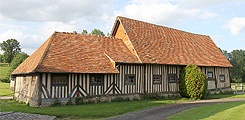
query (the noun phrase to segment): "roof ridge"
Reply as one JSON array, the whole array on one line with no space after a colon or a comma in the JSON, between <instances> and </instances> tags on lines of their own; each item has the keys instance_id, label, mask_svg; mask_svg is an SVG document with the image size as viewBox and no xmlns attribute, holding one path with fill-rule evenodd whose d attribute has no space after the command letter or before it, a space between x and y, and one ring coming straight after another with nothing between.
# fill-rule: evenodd
<instances>
[{"instance_id":1,"label":"roof ridge","mask_svg":"<svg viewBox=\"0 0 245 120\"><path fill-rule=\"evenodd\" d=\"M42 64L45 57L47 53L49 48L50 48L51 44L52 43L54 38L57 33L60 33L56 31L52 34L52 37L51 37L49 42L42 56L41 55L41 60L40 61L37 65L35 69L34 68L33 72L36 72L40 65Z\"/></svg>"},{"instance_id":2,"label":"roof ridge","mask_svg":"<svg viewBox=\"0 0 245 120\"><path fill-rule=\"evenodd\" d=\"M55 33L66 34L74 34L86 36L94 36L106 38L115 39L122 40L119 38L117 38L113 36L105 36L92 34L80 33L66 32L59 32L55 31Z\"/></svg>"},{"instance_id":3,"label":"roof ridge","mask_svg":"<svg viewBox=\"0 0 245 120\"><path fill-rule=\"evenodd\" d=\"M206 35L194 33L182 30L170 27L160 25L148 22L140 20L129 18L120 16L116 16L119 18L123 18L132 20L141 22L146 23L148 24L157 26L166 28L180 31L185 32L191 34L200 35L204 36L208 36L210 35Z\"/></svg>"}]
</instances>

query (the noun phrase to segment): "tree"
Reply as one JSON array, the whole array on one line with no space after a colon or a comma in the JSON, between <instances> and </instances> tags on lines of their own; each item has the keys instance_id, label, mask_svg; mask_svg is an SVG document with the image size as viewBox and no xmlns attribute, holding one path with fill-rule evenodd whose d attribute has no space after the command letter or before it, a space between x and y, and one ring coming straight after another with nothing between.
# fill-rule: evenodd
<instances>
[{"instance_id":1,"label":"tree","mask_svg":"<svg viewBox=\"0 0 245 120\"><path fill-rule=\"evenodd\" d=\"M0 43L1 50L4 51L4 61L10 65L11 61L13 60L14 56L21 52L20 43L15 39L8 39L7 41L3 41L3 43Z\"/></svg>"},{"instance_id":2,"label":"tree","mask_svg":"<svg viewBox=\"0 0 245 120\"><path fill-rule=\"evenodd\" d=\"M10 65L10 66L12 70L11 72L14 70L23 62L29 57L29 55L23 52L22 52L18 54L17 54L12 61Z\"/></svg>"},{"instance_id":3,"label":"tree","mask_svg":"<svg viewBox=\"0 0 245 120\"><path fill-rule=\"evenodd\" d=\"M4 55L0 54L0 63L3 63L4 61Z\"/></svg>"},{"instance_id":4,"label":"tree","mask_svg":"<svg viewBox=\"0 0 245 120\"><path fill-rule=\"evenodd\" d=\"M107 32L107 37L111 37L109 32L108 34Z\"/></svg>"},{"instance_id":5,"label":"tree","mask_svg":"<svg viewBox=\"0 0 245 120\"><path fill-rule=\"evenodd\" d=\"M229 61L230 61L230 62L233 66L234 67L230 68L230 72L232 80L238 82L245 81L245 50L241 50L242 49L238 50L233 50L231 53L231 57Z\"/></svg>"},{"instance_id":6,"label":"tree","mask_svg":"<svg viewBox=\"0 0 245 120\"><path fill-rule=\"evenodd\" d=\"M185 68L181 70L180 74L179 85L180 90L179 91L180 95L184 97L189 97L193 99L200 99L206 96L207 90L207 82L206 75L195 65L190 64L185 67Z\"/></svg>"},{"instance_id":7,"label":"tree","mask_svg":"<svg viewBox=\"0 0 245 120\"><path fill-rule=\"evenodd\" d=\"M77 34L77 31L73 31L74 34Z\"/></svg>"},{"instance_id":8,"label":"tree","mask_svg":"<svg viewBox=\"0 0 245 120\"><path fill-rule=\"evenodd\" d=\"M92 30L91 34L98 35L105 36L105 35L102 31L98 29L93 29L95 30Z\"/></svg>"},{"instance_id":9,"label":"tree","mask_svg":"<svg viewBox=\"0 0 245 120\"><path fill-rule=\"evenodd\" d=\"M87 30L83 30L82 33L83 34L88 34Z\"/></svg>"},{"instance_id":10,"label":"tree","mask_svg":"<svg viewBox=\"0 0 245 120\"><path fill-rule=\"evenodd\" d=\"M10 78L10 74L23 62L29 57L29 55L23 52L20 53L15 56L10 64L10 69L7 74L8 74L7 77L1 82L9 82Z\"/></svg>"},{"instance_id":11,"label":"tree","mask_svg":"<svg viewBox=\"0 0 245 120\"><path fill-rule=\"evenodd\" d=\"M221 51L228 61L229 60L230 60L232 56L231 57L231 53L230 53L225 50L221 50Z\"/></svg>"}]
</instances>

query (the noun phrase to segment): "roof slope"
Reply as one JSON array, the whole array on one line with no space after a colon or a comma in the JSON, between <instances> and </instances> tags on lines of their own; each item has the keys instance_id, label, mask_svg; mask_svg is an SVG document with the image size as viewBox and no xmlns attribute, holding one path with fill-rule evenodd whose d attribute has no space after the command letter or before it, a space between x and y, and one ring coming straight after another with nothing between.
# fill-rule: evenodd
<instances>
[{"instance_id":1,"label":"roof slope","mask_svg":"<svg viewBox=\"0 0 245 120\"><path fill-rule=\"evenodd\" d=\"M45 52L48 47L48 46L50 43L54 35L55 34L52 34L38 49L30 56L22 63L12 72L12 74L25 73L29 73L35 71L35 70L40 63L43 57Z\"/></svg>"},{"instance_id":2,"label":"roof slope","mask_svg":"<svg viewBox=\"0 0 245 120\"><path fill-rule=\"evenodd\" d=\"M209 36L190 33L175 29L165 27L144 22L123 17L118 17L117 22L121 23L137 53L142 63L172 64L181 65L194 64L200 66L215 66L228 67L232 67L232 66L219 49L214 43Z\"/></svg>"},{"instance_id":3,"label":"roof slope","mask_svg":"<svg viewBox=\"0 0 245 120\"><path fill-rule=\"evenodd\" d=\"M137 58L133 55L132 55L128 49L123 43L121 39L116 39L108 37L97 36L93 36L81 34L77 34L61 32L55 32L52 36L25 61L11 74L25 73L32 72L45 72L68 73L118 73L118 72L113 65L110 60L105 54L105 53L116 62L122 62L133 63L137 62Z\"/></svg>"}]
</instances>

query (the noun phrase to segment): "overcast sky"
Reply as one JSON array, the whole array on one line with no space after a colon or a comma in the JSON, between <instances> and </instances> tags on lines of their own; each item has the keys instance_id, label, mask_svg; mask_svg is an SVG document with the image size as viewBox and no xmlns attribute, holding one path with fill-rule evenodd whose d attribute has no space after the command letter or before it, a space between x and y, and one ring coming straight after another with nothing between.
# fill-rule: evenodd
<instances>
[{"instance_id":1,"label":"overcast sky","mask_svg":"<svg viewBox=\"0 0 245 120\"><path fill-rule=\"evenodd\" d=\"M0 0L0 42L4 41L11 38L17 39L21 43L22 51L31 54L55 31L61 31L69 32L76 31L80 33L85 29L89 32L95 28L102 30L106 34L111 31L117 15L152 23L182 30L189 32L206 35L211 37L218 47L230 51L236 49L245 49L245 0L125 0L121 1L117 0Z\"/></svg>"}]
</instances>

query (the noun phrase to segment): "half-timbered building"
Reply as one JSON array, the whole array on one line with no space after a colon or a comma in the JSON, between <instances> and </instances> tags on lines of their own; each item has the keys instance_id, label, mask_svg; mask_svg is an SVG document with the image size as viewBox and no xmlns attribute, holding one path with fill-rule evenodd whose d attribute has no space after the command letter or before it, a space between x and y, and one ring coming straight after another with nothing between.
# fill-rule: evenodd
<instances>
[{"instance_id":1,"label":"half-timbered building","mask_svg":"<svg viewBox=\"0 0 245 120\"><path fill-rule=\"evenodd\" d=\"M69 33L65 32L56 32L52 34L50 38L46 41L28 58L10 74L15 78L15 89L14 98L20 101L28 102L35 105L40 105L43 101L57 97L62 98L66 98L75 97L77 92L82 96L118 95L130 95L145 91L151 93L155 92L166 93L178 93L178 81L180 69L188 64L196 64L208 78L208 90L225 89L230 89L230 82L229 67L233 67L214 43L209 36L196 34L144 22L123 17L117 17L111 33L111 37Z\"/></svg>"}]
</instances>

